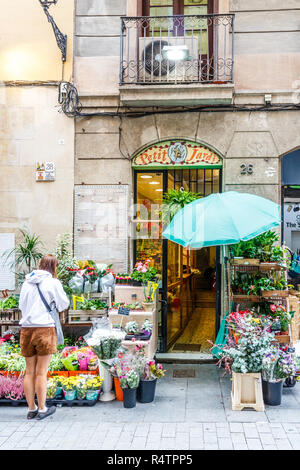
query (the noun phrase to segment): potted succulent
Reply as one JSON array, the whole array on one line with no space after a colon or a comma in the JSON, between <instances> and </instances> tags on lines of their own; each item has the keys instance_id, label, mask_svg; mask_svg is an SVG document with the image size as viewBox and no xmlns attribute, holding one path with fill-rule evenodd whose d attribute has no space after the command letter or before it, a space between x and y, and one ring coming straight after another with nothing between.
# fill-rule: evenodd
<instances>
[{"instance_id":1,"label":"potted succulent","mask_svg":"<svg viewBox=\"0 0 300 470\"><path fill-rule=\"evenodd\" d=\"M264 403L273 406L277 406L281 404L283 383L285 378L292 377L296 374L296 368L295 361L292 354L286 353L277 347L274 346L269 349L264 358L262 364L262 382Z\"/></svg>"},{"instance_id":2,"label":"potted succulent","mask_svg":"<svg viewBox=\"0 0 300 470\"><path fill-rule=\"evenodd\" d=\"M124 329L127 334L127 335L134 336L137 332L138 334L139 327L138 323L135 321L129 321L131 322L127 322Z\"/></svg>"},{"instance_id":3,"label":"potted succulent","mask_svg":"<svg viewBox=\"0 0 300 470\"><path fill-rule=\"evenodd\" d=\"M146 318L142 326L141 331L144 335L150 337L152 332L153 326L153 324L147 319Z\"/></svg>"},{"instance_id":4,"label":"potted succulent","mask_svg":"<svg viewBox=\"0 0 300 470\"><path fill-rule=\"evenodd\" d=\"M121 368L121 375L119 377L121 387L123 391L123 404L124 408L132 408L136 406L136 393L140 378L137 372L132 368L126 367L128 368Z\"/></svg>"},{"instance_id":5,"label":"potted succulent","mask_svg":"<svg viewBox=\"0 0 300 470\"><path fill-rule=\"evenodd\" d=\"M137 392L137 400L142 403L149 403L153 402L155 395L156 386L157 380L163 377L165 373L163 369L161 364L156 364L154 360L149 360L151 361L147 361L144 370L144 376L140 381L139 386Z\"/></svg>"}]
</instances>

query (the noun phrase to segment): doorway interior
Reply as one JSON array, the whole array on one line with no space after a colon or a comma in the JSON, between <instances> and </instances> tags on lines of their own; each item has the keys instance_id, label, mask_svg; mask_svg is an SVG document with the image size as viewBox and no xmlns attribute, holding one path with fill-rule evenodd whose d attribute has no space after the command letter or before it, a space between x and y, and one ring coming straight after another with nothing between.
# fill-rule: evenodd
<instances>
[{"instance_id":1,"label":"doorway interior","mask_svg":"<svg viewBox=\"0 0 300 470\"><path fill-rule=\"evenodd\" d=\"M135 261L144 261L149 258L152 264L158 271L161 281L160 295L161 299L161 310L159 318L159 324L160 352L193 353L204 353L210 351L211 345L207 340L214 341L219 324L220 284L220 251L217 247L204 248L200 250L190 250L168 240L162 238L163 225L161 209L163 201L163 194L171 188L178 190L182 189L197 193L202 197L221 191L221 169L203 168L194 168L163 170L135 170L135 194L136 212L134 222L134 253Z\"/></svg>"}]
</instances>

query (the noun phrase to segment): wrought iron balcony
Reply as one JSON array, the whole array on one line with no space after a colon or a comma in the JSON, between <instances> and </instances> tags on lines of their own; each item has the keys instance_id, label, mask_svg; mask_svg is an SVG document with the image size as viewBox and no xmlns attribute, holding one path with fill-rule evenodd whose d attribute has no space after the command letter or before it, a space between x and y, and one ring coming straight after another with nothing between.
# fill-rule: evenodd
<instances>
[{"instance_id":1,"label":"wrought iron balcony","mask_svg":"<svg viewBox=\"0 0 300 470\"><path fill-rule=\"evenodd\" d=\"M214 14L216 15L141 17L121 17L120 85L131 84L173 84L196 83L233 83L234 25L234 15Z\"/></svg>"}]
</instances>

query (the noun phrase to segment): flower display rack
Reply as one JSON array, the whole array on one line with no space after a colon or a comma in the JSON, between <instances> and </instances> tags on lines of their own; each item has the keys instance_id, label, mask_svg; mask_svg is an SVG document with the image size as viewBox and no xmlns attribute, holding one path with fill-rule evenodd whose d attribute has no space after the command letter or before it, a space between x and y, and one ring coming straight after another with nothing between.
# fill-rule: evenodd
<instances>
[{"instance_id":1,"label":"flower display rack","mask_svg":"<svg viewBox=\"0 0 300 470\"><path fill-rule=\"evenodd\" d=\"M47 399L46 402L47 406L53 406L51 405L60 406L67 406L71 407L75 405L80 406L94 406L97 402L99 400L85 400L87 399L82 400L74 399L76 400L56 399ZM19 406L24 405L28 406L26 400L24 399L19 400L5 399L0 399L0 404L4 405Z\"/></svg>"}]
</instances>

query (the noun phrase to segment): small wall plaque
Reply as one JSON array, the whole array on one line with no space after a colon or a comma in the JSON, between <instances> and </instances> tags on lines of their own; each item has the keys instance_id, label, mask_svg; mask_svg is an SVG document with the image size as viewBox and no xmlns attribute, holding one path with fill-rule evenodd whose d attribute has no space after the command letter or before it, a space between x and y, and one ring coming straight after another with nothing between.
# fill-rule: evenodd
<instances>
[{"instance_id":1,"label":"small wall plaque","mask_svg":"<svg viewBox=\"0 0 300 470\"><path fill-rule=\"evenodd\" d=\"M53 162L37 162L36 165L36 180L37 182L50 181L55 181L55 163Z\"/></svg>"},{"instance_id":2,"label":"small wall plaque","mask_svg":"<svg viewBox=\"0 0 300 470\"><path fill-rule=\"evenodd\" d=\"M129 316L130 314L130 309L125 307L119 307L118 310L118 314L121 315Z\"/></svg>"}]
</instances>

